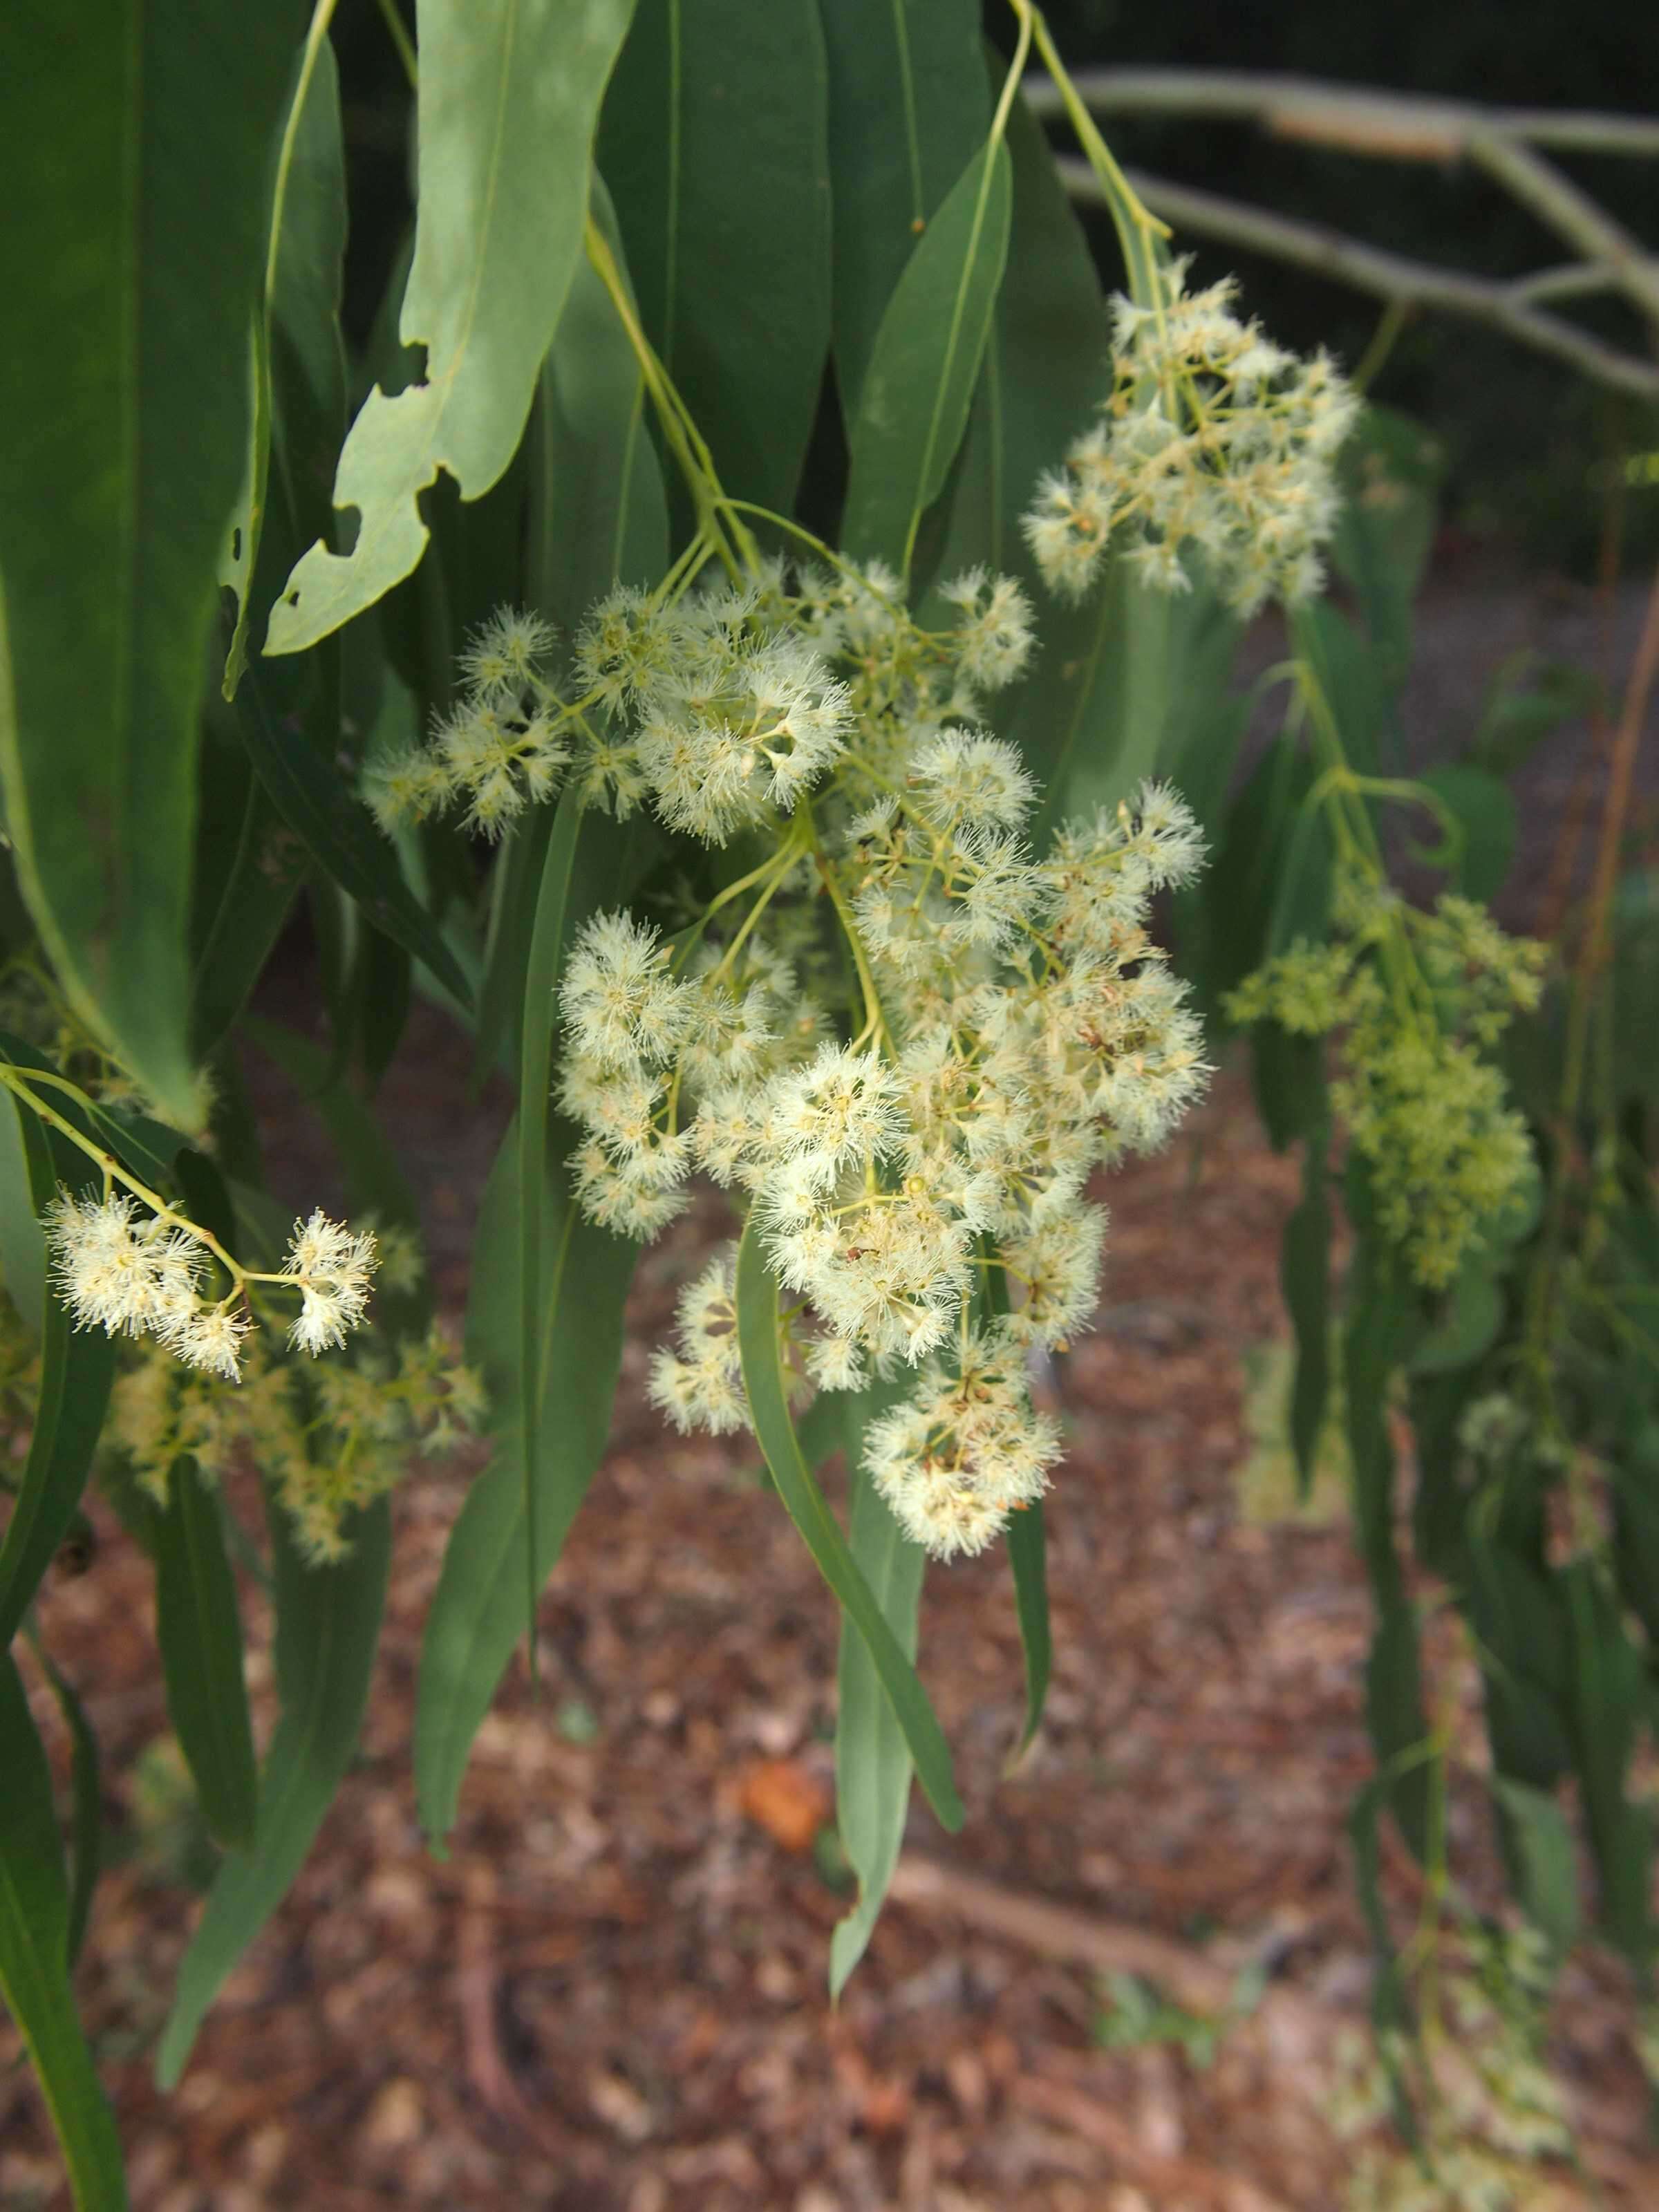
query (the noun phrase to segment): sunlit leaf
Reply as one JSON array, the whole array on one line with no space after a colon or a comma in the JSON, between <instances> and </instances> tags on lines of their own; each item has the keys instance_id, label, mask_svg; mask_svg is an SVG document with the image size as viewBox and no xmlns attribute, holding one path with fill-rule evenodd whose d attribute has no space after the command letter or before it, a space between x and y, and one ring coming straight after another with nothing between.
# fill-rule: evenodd
<instances>
[{"instance_id":1,"label":"sunlit leaf","mask_svg":"<svg viewBox=\"0 0 1659 2212\"><path fill-rule=\"evenodd\" d=\"M468 499L485 493L511 462L529 414L536 382L581 252L592 135L600 100L632 11L632 0L586 0L576 9L557 0L424 0L419 12L418 211L414 260L399 322L403 341L427 346L425 379L388 399L377 387L366 400L341 453L334 503L359 511L350 553L333 554L320 540L301 557L270 619L267 653L297 652L338 628L414 569L427 542L417 496L445 468Z\"/></svg>"}]
</instances>

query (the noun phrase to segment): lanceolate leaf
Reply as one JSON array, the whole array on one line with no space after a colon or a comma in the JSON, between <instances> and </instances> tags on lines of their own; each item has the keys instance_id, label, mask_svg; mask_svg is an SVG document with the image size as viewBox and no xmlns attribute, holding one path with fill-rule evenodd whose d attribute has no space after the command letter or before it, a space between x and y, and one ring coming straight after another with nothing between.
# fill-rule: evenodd
<instances>
[{"instance_id":1,"label":"lanceolate leaf","mask_svg":"<svg viewBox=\"0 0 1659 2212\"><path fill-rule=\"evenodd\" d=\"M732 0L642 0L605 106L599 162L612 195L647 335L697 422L726 490L787 513L791 507L818 399L830 333L830 227L824 53L816 0L771 0L760 8Z\"/></svg>"},{"instance_id":2,"label":"lanceolate leaf","mask_svg":"<svg viewBox=\"0 0 1659 2212\"><path fill-rule=\"evenodd\" d=\"M0 1281L26 1328L37 1338L42 1324L46 1292L47 1260L44 1232L36 1208L21 1118L35 1122L28 1109L9 1097L0 1102Z\"/></svg>"},{"instance_id":3,"label":"lanceolate leaf","mask_svg":"<svg viewBox=\"0 0 1659 2212\"><path fill-rule=\"evenodd\" d=\"M36 1638L31 1638L35 1657L50 1685L71 1739L71 1821L72 1875L67 1921L67 1959L71 1969L79 1955L100 1866L102 1843L102 1813L100 1755L97 1741L76 1691Z\"/></svg>"},{"instance_id":4,"label":"lanceolate leaf","mask_svg":"<svg viewBox=\"0 0 1659 2212\"><path fill-rule=\"evenodd\" d=\"M415 1766L421 1820L435 1839L452 1826L471 1743L517 1642L529 1626L528 1597L550 1575L604 1451L621 1358L623 1306L638 1248L586 1222L574 1204L566 1161L579 1139L574 1127L547 1112L555 986L565 946L590 913L625 896L632 880L635 829L592 813L580 825L573 805L556 815L542 871L543 948L529 963L541 980L524 994L525 1070L536 1057L544 1070L538 1099L527 1072L520 1090L541 1119L542 1139L532 1148L516 1125L505 1136L481 1208L467 1334L468 1348L489 1389L499 1455L471 1489L451 1536L423 1638L416 1723ZM524 1448L523 1381L529 1356L526 1320L536 1322L534 1390L539 1423L531 1451ZM534 1252L535 1297L525 1301L526 1248Z\"/></svg>"},{"instance_id":5,"label":"lanceolate leaf","mask_svg":"<svg viewBox=\"0 0 1659 2212\"><path fill-rule=\"evenodd\" d=\"M980 9L970 0L819 0L829 81L829 152L834 216L833 337L837 382L845 414L852 419L882 315L919 239L984 137L990 114L981 42Z\"/></svg>"},{"instance_id":6,"label":"lanceolate leaf","mask_svg":"<svg viewBox=\"0 0 1659 2212\"><path fill-rule=\"evenodd\" d=\"M902 1848L914 1765L908 1746L862 1636L843 1614L839 1658L836 1753L837 1822L842 1846L859 1879L858 1902L831 1934L830 1974L832 2001L836 2000L868 1943ZM861 1394L847 1405L847 1459L851 1487L850 1552L906 1661L915 1663L918 1610L926 1561L922 1549L907 1539L862 1465L862 1430L875 1406L869 1394Z\"/></svg>"},{"instance_id":7,"label":"lanceolate leaf","mask_svg":"<svg viewBox=\"0 0 1659 2212\"><path fill-rule=\"evenodd\" d=\"M536 380L577 264L586 207L592 139L600 100L631 13L631 0L424 0L419 12L418 210L415 257L398 326L404 343L427 345L426 379L390 398L373 390L347 437L335 483L335 504L360 512L351 553L334 555L320 541L301 557L271 616L266 652L297 652L338 628L414 569L427 542L417 496L446 468L469 499L488 491L513 459L529 414Z\"/></svg>"},{"instance_id":8,"label":"lanceolate leaf","mask_svg":"<svg viewBox=\"0 0 1659 2212\"><path fill-rule=\"evenodd\" d=\"M535 1607L543 1577L537 1571L540 1549L538 1529L544 1331L544 1215L534 1195L546 1176L556 985L568 945L572 890L584 811L579 793L569 788L559 803L544 857L525 971L517 1126L519 1208L516 1227L520 1298L516 1395L520 1422L523 1500L526 1522L526 1608L532 1672L535 1662Z\"/></svg>"},{"instance_id":9,"label":"lanceolate leaf","mask_svg":"<svg viewBox=\"0 0 1659 2212\"><path fill-rule=\"evenodd\" d=\"M1041 1723L1051 1672L1052 1639L1048 1600L1046 1560L1046 1528L1041 1499L1011 1516L1005 1538L1014 1583L1016 1610L1024 1660L1026 1711L1016 1757L1029 1746Z\"/></svg>"},{"instance_id":10,"label":"lanceolate leaf","mask_svg":"<svg viewBox=\"0 0 1659 2212\"><path fill-rule=\"evenodd\" d=\"M172 1468L167 1507L154 1522L157 1633L163 1664L169 1715L196 1786L204 1817L216 1838L231 1850L246 1850L254 1840L258 1793L255 1753L243 1669L243 1644L234 1576L226 1548L221 1500L201 1480L193 1462L185 1457Z\"/></svg>"},{"instance_id":11,"label":"lanceolate leaf","mask_svg":"<svg viewBox=\"0 0 1659 2212\"><path fill-rule=\"evenodd\" d=\"M94 1031L106 1036L168 1114L188 1120L196 1106L186 1040L186 941L198 700L216 599L216 558L242 471L248 404L244 349L259 279L268 150L303 17L295 0L250 9L229 0L182 9L132 0L92 0L86 8L30 11L26 62L0 71L0 189L15 216L0 235L0 294L9 304L0 365L0 787L23 892L64 988Z\"/></svg>"},{"instance_id":12,"label":"lanceolate leaf","mask_svg":"<svg viewBox=\"0 0 1659 2212\"><path fill-rule=\"evenodd\" d=\"M253 318L252 431L243 491L233 515L219 577L235 594L239 608L224 678L224 696L233 697L244 667L270 468L276 457L291 515L325 532L330 525L326 477L315 481L313 466L319 454L330 472L344 429L344 360L338 319L345 228L345 185L337 76L326 19L316 10L299 56L276 148L262 301Z\"/></svg>"},{"instance_id":13,"label":"lanceolate leaf","mask_svg":"<svg viewBox=\"0 0 1659 2212\"><path fill-rule=\"evenodd\" d=\"M114 1370L114 1346L101 1331L75 1330L60 1299L48 1288L42 1310L40 1379L38 1407L25 1468L0 1547L0 1652L17 1632L79 1505L106 1406ZM30 1114L20 1122L36 1214L42 1215L52 1200L60 1171L77 1181L74 1164L81 1157L65 1146L63 1163L56 1162L41 1123Z\"/></svg>"},{"instance_id":14,"label":"lanceolate leaf","mask_svg":"<svg viewBox=\"0 0 1659 2212\"><path fill-rule=\"evenodd\" d=\"M949 1749L925 1692L801 1454L789 1412L779 1341L776 1285L768 1269L756 1218L751 1212L739 1249L737 1288L738 1328L744 1383L757 1437L780 1495L845 1615L863 1640L913 1758L918 1777L938 1819L949 1829L959 1827L963 1812L951 1777Z\"/></svg>"},{"instance_id":15,"label":"lanceolate leaf","mask_svg":"<svg viewBox=\"0 0 1659 2212\"><path fill-rule=\"evenodd\" d=\"M1057 466L1073 440L1087 427L1104 388L1110 333L1104 298L1089 246L1056 172L1048 141L1022 100L1014 101L1006 137L1012 167L1012 214L1006 266L975 402L957 472L950 524L937 572L946 579L978 562L1021 579L1032 596L1043 644L1026 678L998 698L998 728L1019 735L1037 760L1049 743L1045 729L1021 708L1028 690L1046 682L1053 694L1042 715L1050 716L1060 678L1048 639L1058 610L1038 574L1019 526L1042 472ZM986 55L998 83L1003 73L1000 57Z\"/></svg>"},{"instance_id":16,"label":"lanceolate leaf","mask_svg":"<svg viewBox=\"0 0 1659 2212\"><path fill-rule=\"evenodd\" d=\"M355 1749L366 1700L386 1592L390 1553L390 1510L382 1498L347 1527L350 1553L337 1565L310 1565L299 1554L280 1507L271 1506L277 1674L283 1713L264 1764L254 1849L224 1860L179 1972L174 2002L158 2051L156 2076L163 2087L172 2087L184 2069L202 2021L234 1966L277 1906L301 1868Z\"/></svg>"},{"instance_id":17,"label":"lanceolate leaf","mask_svg":"<svg viewBox=\"0 0 1659 2212\"><path fill-rule=\"evenodd\" d=\"M1281 1283L1296 1339L1289 1428L1296 1461L1298 1497L1305 1502L1310 1493L1329 1393L1330 1286L1329 1283L1330 1212L1327 1183L1327 1134L1323 1129L1309 1133L1305 1141L1302 1199L1285 1224L1281 1249Z\"/></svg>"},{"instance_id":18,"label":"lanceolate leaf","mask_svg":"<svg viewBox=\"0 0 1659 2212\"><path fill-rule=\"evenodd\" d=\"M245 679L235 702L240 733L259 781L289 829L335 883L357 902L377 927L414 954L465 1006L471 1000L465 976L435 923L411 893L387 844L331 757L312 744L301 728L275 714L262 672L255 666Z\"/></svg>"},{"instance_id":19,"label":"lanceolate leaf","mask_svg":"<svg viewBox=\"0 0 1659 2212\"><path fill-rule=\"evenodd\" d=\"M68 2166L76 2212L119 2212L127 2203L118 2137L76 2014L69 1979L70 1906L49 1768L14 1660L0 1650L0 1994L20 2029L45 2094Z\"/></svg>"},{"instance_id":20,"label":"lanceolate leaf","mask_svg":"<svg viewBox=\"0 0 1659 2212\"><path fill-rule=\"evenodd\" d=\"M470 1489L446 1551L440 1583L428 1614L421 1659L413 1748L416 1792L422 1825L435 1842L453 1826L471 1746L526 1622L527 1536L522 1432L517 1399L519 1149L516 1131L507 1131L481 1208L467 1346L489 1387L499 1455ZM538 1589L550 1573L605 1449L621 1359L623 1304L637 1249L581 1218L570 1194L562 1160L577 1137L568 1123L555 1121L541 1190L543 1254L542 1431L534 1460L538 1486L534 1579Z\"/></svg>"},{"instance_id":21,"label":"lanceolate leaf","mask_svg":"<svg viewBox=\"0 0 1659 2212\"><path fill-rule=\"evenodd\" d=\"M617 581L646 587L655 583L667 565L667 513L660 467L647 429L641 373L610 295L585 256L578 269L538 385L536 422L538 434L531 488L529 580L531 603L569 636L592 605ZM615 242L614 222L603 184L595 183L594 219Z\"/></svg>"},{"instance_id":22,"label":"lanceolate leaf","mask_svg":"<svg viewBox=\"0 0 1659 2212\"><path fill-rule=\"evenodd\" d=\"M884 314L849 432L850 477L842 533L843 549L858 559L878 558L907 573L921 516L940 493L963 434L990 329L1006 256L1012 207L1011 162L1005 144L983 146L969 162L912 255Z\"/></svg>"}]
</instances>

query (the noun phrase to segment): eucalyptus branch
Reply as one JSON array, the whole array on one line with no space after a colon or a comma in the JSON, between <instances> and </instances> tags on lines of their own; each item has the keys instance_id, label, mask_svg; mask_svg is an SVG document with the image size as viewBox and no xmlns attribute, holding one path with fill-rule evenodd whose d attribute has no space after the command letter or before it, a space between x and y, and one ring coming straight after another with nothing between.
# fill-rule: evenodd
<instances>
[{"instance_id":1,"label":"eucalyptus branch","mask_svg":"<svg viewBox=\"0 0 1659 2212\"><path fill-rule=\"evenodd\" d=\"M1433 308L1488 325L1534 349L1561 360L1595 380L1650 401L1659 398L1659 368L1533 306L1534 299L1610 288L1617 280L1610 270L1580 266L1507 282L1455 271L1365 244L1319 224L1285 216L1199 189L1129 171L1129 181L1146 205L1180 228L1292 264L1406 308ZM1058 164L1067 191L1075 200L1104 201L1088 164L1064 156Z\"/></svg>"},{"instance_id":2,"label":"eucalyptus branch","mask_svg":"<svg viewBox=\"0 0 1659 2212\"><path fill-rule=\"evenodd\" d=\"M1466 156L1475 137L1498 132L1507 139L1601 155L1652 158L1659 155L1659 118L1586 111L1484 106L1477 103L1353 88L1288 73L1150 67L1078 72L1068 84L1091 112L1123 114L1170 114L1258 122L1268 134L1380 158L1446 162ZM1069 111L1067 90L1043 77L1032 77L1024 89L1033 113L1054 118Z\"/></svg>"}]
</instances>

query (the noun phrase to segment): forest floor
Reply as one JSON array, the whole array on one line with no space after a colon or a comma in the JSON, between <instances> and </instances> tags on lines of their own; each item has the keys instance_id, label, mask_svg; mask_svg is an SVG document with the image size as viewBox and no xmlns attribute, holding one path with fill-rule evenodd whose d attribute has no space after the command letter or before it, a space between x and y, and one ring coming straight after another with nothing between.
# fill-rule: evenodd
<instances>
[{"instance_id":1,"label":"forest floor","mask_svg":"<svg viewBox=\"0 0 1659 2212\"><path fill-rule=\"evenodd\" d=\"M1345 1824L1370 1766L1360 1708L1370 1614L1336 1497L1296 1513L1284 1449L1261 1429L1261 1367L1282 1334L1276 1252L1298 1170L1266 1148L1239 1069L1227 1068L1182 1140L1102 1188L1114 1215L1103 1305L1054 1383L1071 1440L1048 1512L1055 1675L1039 1738L1011 1772L1024 1691L1010 1583L1000 1549L929 1577L922 1668L956 1753L968 1823L949 1838L916 1801L894 1895L837 2013L826 2002L828 1934L848 1901L829 1879L836 1616L809 1559L741 1441L675 1438L645 1403L645 1362L719 1217L694 1212L642 1262L611 1447L544 1601L540 1695L517 1661L478 1741L447 1859L428 1854L415 1821L409 1741L421 1625L471 1463L415 1472L398 1495L392 1599L362 1751L295 1889L230 1981L172 2099L152 2085L153 2046L195 1914L202 1855L169 1751L147 1565L100 1508L91 1569L45 1593L42 1626L102 1736L114 1867L100 1887L76 1984L127 2143L137 2212L359 2212L396 2204L495 2212L1337 2212L1353 2159L1326 2112L1335 2050L1366 2018L1370 1969ZM1617 1966L1588 1951L1568 1965L1553 2015L1552 2056L1577 2130L1582 2172L1545 2172L1520 2205L1659 2205L1630 1993ZM389 1079L388 1119L423 1203L441 1299L459 1308L472 1210L502 1115L465 1105L465 1044L422 1007ZM1431 1677L1469 1765L1449 1803L1453 1855L1477 1902L1495 1902L1472 1664L1442 1613L1430 1637ZM0 2027L0 2212L46 2212L66 2201L33 2083ZM272 1088L273 1172L284 1197L327 1196L315 1142ZM1132 1973L1173 2002L1177 2039L1122 2045L1109 1976ZM1405 1926L1418 1900L1408 1862L1389 1845L1384 1885ZM271 1668L257 1601L254 1699L268 1726ZM1206 2039L1250 1966L1266 1987Z\"/></svg>"}]
</instances>

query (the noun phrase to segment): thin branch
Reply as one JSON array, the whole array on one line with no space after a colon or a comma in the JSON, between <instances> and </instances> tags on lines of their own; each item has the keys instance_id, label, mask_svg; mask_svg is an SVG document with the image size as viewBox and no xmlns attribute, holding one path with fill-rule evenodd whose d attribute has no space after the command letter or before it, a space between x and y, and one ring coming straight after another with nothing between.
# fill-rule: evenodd
<instances>
[{"instance_id":1,"label":"thin branch","mask_svg":"<svg viewBox=\"0 0 1659 2212\"><path fill-rule=\"evenodd\" d=\"M1468 141L1467 154L1517 201L1593 263L1613 270L1618 284L1650 321L1659 325L1659 262L1644 246L1551 162L1519 141L1496 131L1476 131Z\"/></svg>"},{"instance_id":2,"label":"thin branch","mask_svg":"<svg viewBox=\"0 0 1659 2212\"><path fill-rule=\"evenodd\" d=\"M1355 88L1289 74L1180 69L1127 69L1079 72L1073 80L1086 106L1103 113L1176 113L1256 121L1271 133L1388 159L1455 161L1470 151L1471 139L1496 132L1510 139L1567 149L1640 157L1659 156L1659 120L1644 116L1578 111L1480 106L1475 103ZM1060 94L1049 79L1037 75L1026 80L1024 93L1033 112L1047 118L1061 113Z\"/></svg>"},{"instance_id":3,"label":"thin branch","mask_svg":"<svg viewBox=\"0 0 1659 2212\"><path fill-rule=\"evenodd\" d=\"M1598 381L1650 400L1659 398L1659 367L1615 349L1560 319L1528 305L1529 277L1513 283L1450 270L1366 245L1320 225L1285 217L1208 192L1129 171L1133 188L1150 210L1181 229L1291 262L1382 299L1413 307L1435 308L1494 326L1517 341L1559 359ZM1091 203L1097 196L1088 165L1064 157L1058 165L1072 197ZM1549 272L1558 284L1561 272Z\"/></svg>"}]
</instances>

